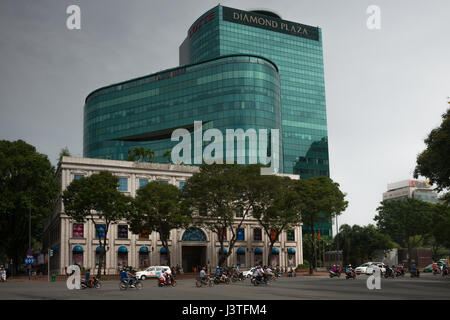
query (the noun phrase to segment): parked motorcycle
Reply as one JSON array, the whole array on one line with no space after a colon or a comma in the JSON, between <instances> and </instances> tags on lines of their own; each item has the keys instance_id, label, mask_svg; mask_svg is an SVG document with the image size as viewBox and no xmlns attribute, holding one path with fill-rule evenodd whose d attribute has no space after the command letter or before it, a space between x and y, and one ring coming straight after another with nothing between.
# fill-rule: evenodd
<instances>
[{"instance_id":1,"label":"parked motorcycle","mask_svg":"<svg viewBox=\"0 0 450 320\"><path fill-rule=\"evenodd\" d=\"M198 287L207 286L212 287L214 284L214 279L208 276L203 279L198 278L196 281L196 286Z\"/></svg>"},{"instance_id":2,"label":"parked motorcycle","mask_svg":"<svg viewBox=\"0 0 450 320\"><path fill-rule=\"evenodd\" d=\"M82 280L80 284L81 285L81 289L90 288L94 288L98 289L101 288L101 284L97 277L94 276L92 280L90 281Z\"/></svg>"},{"instance_id":3,"label":"parked motorcycle","mask_svg":"<svg viewBox=\"0 0 450 320\"><path fill-rule=\"evenodd\" d=\"M135 278L134 277L135 281L133 285L131 280L129 280L125 279L121 280L119 286L121 290L126 290L129 288L135 288L139 290L143 288L143 283Z\"/></svg>"}]
</instances>

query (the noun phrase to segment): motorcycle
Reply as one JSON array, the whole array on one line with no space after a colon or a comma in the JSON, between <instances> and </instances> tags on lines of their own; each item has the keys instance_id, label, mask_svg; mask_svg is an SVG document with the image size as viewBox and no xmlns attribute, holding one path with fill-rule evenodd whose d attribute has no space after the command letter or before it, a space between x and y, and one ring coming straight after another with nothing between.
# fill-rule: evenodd
<instances>
[{"instance_id":1,"label":"motorcycle","mask_svg":"<svg viewBox=\"0 0 450 320\"><path fill-rule=\"evenodd\" d=\"M329 274L330 278L336 277L340 277L341 273L340 271L335 271L329 270Z\"/></svg>"},{"instance_id":2,"label":"motorcycle","mask_svg":"<svg viewBox=\"0 0 450 320\"><path fill-rule=\"evenodd\" d=\"M234 282L239 281L243 281L246 279L242 276L244 275L241 273L238 274L234 273L233 275L232 273L231 280Z\"/></svg>"},{"instance_id":3,"label":"motorcycle","mask_svg":"<svg viewBox=\"0 0 450 320\"><path fill-rule=\"evenodd\" d=\"M251 282L254 286L257 286L261 284L266 284L267 286L268 282L263 276L259 277L253 276L252 275Z\"/></svg>"},{"instance_id":4,"label":"motorcycle","mask_svg":"<svg viewBox=\"0 0 450 320\"><path fill-rule=\"evenodd\" d=\"M384 278L395 278L395 276L392 270L390 271L386 271L384 275Z\"/></svg>"},{"instance_id":5,"label":"motorcycle","mask_svg":"<svg viewBox=\"0 0 450 320\"><path fill-rule=\"evenodd\" d=\"M354 271L350 271L352 272L346 272L346 279L351 279L349 278L356 279L356 275Z\"/></svg>"},{"instance_id":6,"label":"motorcycle","mask_svg":"<svg viewBox=\"0 0 450 320\"><path fill-rule=\"evenodd\" d=\"M229 277L225 275L220 275L222 276L216 276L214 279L214 283L217 284L224 283L228 285L229 285L231 281Z\"/></svg>"},{"instance_id":7,"label":"motorcycle","mask_svg":"<svg viewBox=\"0 0 450 320\"><path fill-rule=\"evenodd\" d=\"M208 276L203 279L198 278L196 281L196 286L198 287L207 286L212 287L214 284L214 280L212 278Z\"/></svg>"},{"instance_id":8,"label":"motorcycle","mask_svg":"<svg viewBox=\"0 0 450 320\"><path fill-rule=\"evenodd\" d=\"M448 277L448 268L442 271L442 276L444 277Z\"/></svg>"},{"instance_id":9,"label":"motorcycle","mask_svg":"<svg viewBox=\"0 0 450 320\"><path fill-rule=\"evenodd\" d=\"M175 279L171 279L171 281L160 279L162 278L158 278L158 287L165 287L163 286L168 287L170 286L175 287L176 285L176 281Z\"/></svg>"},{"instance_id":10,"label":"motorcycle","mask_svg":"<svg viewBox=\"0 0 450 320\"><path fill-rule=\"evenodd\" d=\"M135 288L139 290L143 288L143 283L135 278L134 277L135 281L133 286L131 279L130 280L126 279L121 280L119 286L121 290L126 290L129 288Z\"/></svg>"},{"instance_id":11,"label":"motorcycle","mask_svg":"<svg viewBox=\"0 0 450 320\"><path fill-rule=\"evenodd\" d=\"M436 275L441 273L441 270L438 268L433 270L433 275Z\"/></svg>"},{"instance_id":12,"label":"motorcycle","mask_svg":"<svg viewBox=\"0 0 450 320\"><path fill-rule=\"evenodd\" d=\"M403 269L401 270L396 270L395 277L404 276L405 274Z\"/></svg>"},{"instance_id":13,"label":"motorcycle","mask_svg":"<svg viewBox=\"0 0 450 320\"><path fill-rule=\"evenodd\" d=\"M81 285L81 289L90 288L94 288L98 289L101 288L101 284L97 277L94 276L92 280L90 281L82 280L80 284Z\"/></svg>"},{"instance_id":14,"label":"motorcycle","mask_svg":"<svg viewBox=\"0 0 450 320\"><path fill-rule=\"evenodd\" d=\"M420 273L418 269L417 268L415 272L411 272L410 276L411 278L416 277L420 277Z\"/></svg>"}]
</instances>

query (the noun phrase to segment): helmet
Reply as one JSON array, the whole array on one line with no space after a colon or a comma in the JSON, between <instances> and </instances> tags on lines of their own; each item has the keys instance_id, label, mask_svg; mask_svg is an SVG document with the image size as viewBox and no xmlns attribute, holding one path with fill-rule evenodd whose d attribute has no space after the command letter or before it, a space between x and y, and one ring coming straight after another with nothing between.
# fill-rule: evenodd
<instances>
[{"instance_id":1,"label":"helmet","mask_svg":"<svg viewBox=\"0 0 450 320\"><path fill-rule=\"evenodd\" d=\"M202 267L202 270L206 270L206 267Z\"/></svg>"}]
</instances>

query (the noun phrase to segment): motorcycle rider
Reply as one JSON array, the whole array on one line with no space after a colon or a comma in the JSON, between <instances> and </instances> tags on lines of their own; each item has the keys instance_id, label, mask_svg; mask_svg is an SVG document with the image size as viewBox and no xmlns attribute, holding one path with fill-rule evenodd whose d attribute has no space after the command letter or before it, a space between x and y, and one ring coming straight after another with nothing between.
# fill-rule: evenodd
<instances>
[{"instance_id":1,"label":"motorcycle rider","mask_svg":"<svg viewBox=\"0 0 450 320\"><path fill-rule=\"evenodd\" d=\"M202 270L201 268L199 279L200 277L200 281L205 283L206 281L206 267L202 267Z\"/></svg>"},{"instance_id":2,"label":"motorcycle rider","mask_svg":"<svg viewBox=\"0 0 450 320\"><path fill-rule=\"evenodd\" d=\"M93 281L90 277L90 269L87 269L85 275L85 280L86 286L91 287Z\"/></svg>"},{"instance_id":3,"label":"motorcycle rider","mask_svg":"<svg viewBox=\"0 0 450 320\"><path fill-rule=\"evenodd\" d=\"M404 274L404 270L402 265L398 265L397 268L397 272L399 275Z\"/></svg>"},{"instance_id":4,"label":"motorcycle rider","mask_svg":"<svg viewBox=\"0 0 450 320\"><path fill-rule=\"evenodd\" d=\"M448 268L445 263L444 265L443 263L442 268L442 274L443 276L447 276L448 274Z\"/></svg>"},{"instance_id":5,"label":"motorcycle rider","mask_svg":"<svg viewBox=\"0 0 450 320\"><path fill-rule=\"evenodd\" d=\"M412 264L410 268L411 275L412 274L416 276L418 276L418 269L416 269L415 264Z\"/></svg>"},{"instance_id":6,"label":"motorcycle rider","mask_svg":"<svg viewBox=\"0 0 450 320\"><path fill-rule=\"evenodd\" d=\"M126 268L126 272L128 279L128 283L130 283L130 287L132 288L136 287L135 286L136 279L135 276L133 272L130 268Z\"/></svg>"},{"instance_id":7,"label":"motorcycle rider","mask_svg":"<svg viewBox=\"0 0 450 320\"><path fill-rule=\"evenodd\" d=\"M439 273L438 270L438 269L437 265L434 261L432 265L433 274Z\"/></svg>"},{"instance_id":8,"label":"motorcycle rider","mask_svg":"<svg viewBox=\"0 0 450 320\"><path fill-rule=\"evenodd\" d=\"M385 273L386 271L386 276L391 276L392 272L392 269L388 266L390 265L386 265L385 269L386 269Z\"/></svg>"},{"instance_id":9,"label":"motorcycle rider","mask_svg":"<svg viewBox=\"0 0 450 320\"><path fill-rule=\"evenodd\" d=\"M266 281L271 280L272 275L272 271L270 267L268 266L264 266L263 271L263 276L265 280Z\"/></svg>"},{"instance_id":10,"label":"motorcycle rider","mask_svg":"<svg viewBox=\"0 0 450 320\"><path fill-rule=\"evenodd\" d=\"M0 268L0 278L2 282L6 282L7 280L6 281L7 276L6 274L6 270L2 265Z\"/></svg>"}]
</instances>

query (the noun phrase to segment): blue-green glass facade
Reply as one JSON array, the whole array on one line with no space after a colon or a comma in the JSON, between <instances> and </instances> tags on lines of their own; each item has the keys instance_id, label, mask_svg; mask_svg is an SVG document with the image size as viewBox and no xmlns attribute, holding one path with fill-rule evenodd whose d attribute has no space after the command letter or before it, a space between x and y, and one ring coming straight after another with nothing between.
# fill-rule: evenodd
<instances>
[{"instance_id":1,"label":"blue-green glass facade","mask_svg":"<svg viewBox=\"0 0 450 320\"><path fill-rule=\"evenodd\" d=\"M284 166L284 173L298 174L303 178L322 175L329 177L328 146L324 78L322 43L320 28L311 27L255 13L238 10L221 6L217 6L204 14L189 28L187 37L180 47L180 64L198 62L223 55L234 54L254 54L268 58L276 64L279 70L281 89L282 119L282 135Z\"/></svg>"},{"instance_id":2,"label":"blue-green glass facade","mask_svg":"<svg viewBox=\"0 0 450 320\"><path fill-rule=\"evenodd\" d=\"M224 155L225 153L225 129L281 129L281 105L279 75L276 66L270 61L261 57L245 55L231 55L212 59L204 62L183 66L96 90L87 97L84 109L84 153L85 157L125 160L130 149L141 147L155 151L155 162L168 162L163 153L171 150L179 141L171 141L171 133L178 128L186 128L192 132L194 121L202 121L204 130L211 128L220 129L224 137ZM251 145L246 143L246 164ZM194 161L192 152L191 163Z\"/></svg>"},{"instance_id":3,"label":"blue-green glass facade","mask_svg":"<svg viewBox=\"0 0 450 320\"><path fill-rule=\"evenodd\" d=\"M281 93L282 127L282 148L284 173L297 174L303 179L315 176L329 176L329 164L324 73L321 30L317 27L308 26L280 19L270 14L243 11L222 6L217 6L204 14L190 27L186 38L180 47L180 64L197 62L219 56L238 53L259 55L268 58L276 64L279 70ZM331 221L324 221L316 225L316 230L320 230L322 236L331 234Z\"/></svg>"}]
</instances>

